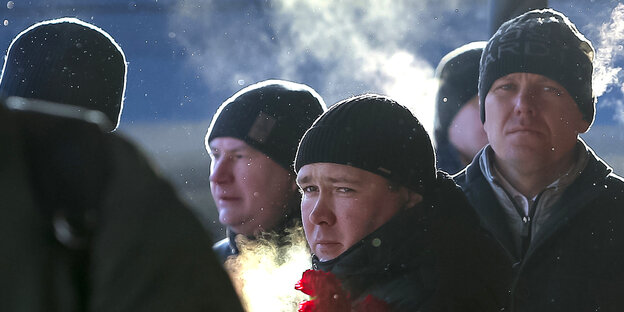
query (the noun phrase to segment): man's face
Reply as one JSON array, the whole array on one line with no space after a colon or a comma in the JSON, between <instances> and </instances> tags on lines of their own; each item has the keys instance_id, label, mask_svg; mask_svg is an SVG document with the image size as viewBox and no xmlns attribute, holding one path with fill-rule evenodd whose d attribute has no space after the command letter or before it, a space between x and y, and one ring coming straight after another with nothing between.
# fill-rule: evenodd
<instances>
[{"instance_id":1,"label":"man's face","mask_svg":"<svg viewBox=\"0 0 624 312\"><path fill-rule=\"evenodd\" d=\"M264 230L270 230L279 223L283 221L290 201L296 195L296 184L288 171L276 163L263 153L251 147L239 139L228 137L214 138L210 143L211 166L210 183L212 194L218 210L220 223L227 226L239 234L252 235Z\"/></svg>"},{"instance_id":2,"label":"man's face","mask_svg":"<svg viewBox=\"0 0 624 312\"><path fill-rule=\"evenodd\" d=\"M579 133L585 132L589 128L589 123L583 119L582 115L576 103L562 85L541 75L526 73L513 73L495 80L485 99L485 118L484 129L497 158L505 162L521 163L525 166L543 166L554 165L572 153Z\"/></svg>"},{"instance_id":3,"label":"man's face","mask_svg":"<svg viewBox=\"0 0 624 312\"><path fill-rule=\"evenodd\" d=\"M400 210L410 204L407 189L402 187L397 190L390 189L388 180L382 177L364 170L349 166L330 163L314 163L303 166L298 173L297 182L303 194L301 208L304 229L307 241L313 253L322 261L334 259L356 243L388 221Z\"/></svg>"},{"instance_id":4,"label":"man's face","mask_svg":"<svg viewBox=\"0 0 624 312\"><path fill-rule=\"evenodd\" d=\"M465 165L469 163L479 151L484 146L488 143L486 133L484 132L483 125L481 122L479 108L479 100L478 96L475 96L465 103L455 116L449 126L448 133L449 139L450 141L460 153L462 161Z\"/></svg>"}]
</instances>

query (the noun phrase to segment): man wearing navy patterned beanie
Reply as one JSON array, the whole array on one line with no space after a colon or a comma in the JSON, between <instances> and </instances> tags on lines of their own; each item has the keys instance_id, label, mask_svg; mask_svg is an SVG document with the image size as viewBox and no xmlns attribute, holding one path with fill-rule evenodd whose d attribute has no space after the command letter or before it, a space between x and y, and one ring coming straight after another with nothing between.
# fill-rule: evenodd
<instances>
[{"instance_id":1,"label":"man wearing navy patterned beanie","mask_svg":"<svg viewBox=\"0 0 624 312\"><path fill-rule=\"evenodd\" d=\"M468 167L455 177L480 217L483 225L498 241L507 254L514 274L508 285L510 295L508 304L511 311L620 311L624 308L624 269L621 264L624 256L624 182L578 136L589 129L595 114L595 99L592 89L592 77L594 50L590 41L585 38L565 15L551 9L530 11L503 24L489 41L481 57L479 86L480 114L489 143Z\"/></svg>"},{"instance_id":2,"label":"man wearing navy patterned beanie","mask_svg":"<svg viewBox=\"0 0 624 312\"><path fill-rule=\"evenodd\" d=\"M220 223L227 227L227 237L215 245L214 249L222 261L240 252L234 238L240 234L252 239L263 232L274 232L282 236L300 220L299 202L300 198L292 171L292 166L299 141L312 122L325 110L325 105L321 97L311 88L305 85L281 80L267 80L242 89L223 103L214 116L205 140L206 147L211 157L210 183L212 194L218 210Z\"/></svg>"}]
</instances>

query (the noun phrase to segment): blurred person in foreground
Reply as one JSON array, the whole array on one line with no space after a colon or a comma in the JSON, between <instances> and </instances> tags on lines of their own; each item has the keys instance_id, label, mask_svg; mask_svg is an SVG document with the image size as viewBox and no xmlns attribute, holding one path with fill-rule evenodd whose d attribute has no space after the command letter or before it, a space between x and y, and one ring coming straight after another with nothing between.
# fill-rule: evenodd
<instances>
[{"instance_id":1,"label":"blurred person in foreground","mask_svg":"<svg viewBox=\"0 0 624 312\"><path fill-rule=\"evenodd\" d=\"M445 55L440 62L436 70L436 76L439 82L439 86L436 97L436 116L434 128L434 135L438 168L454 175L469 164L480 149L487 144L487 138L480 119L478 94L479 62L483 49L487 42L479 41L466 44Z\"/></svg>"},{"instance_id":2,"label":"blurred person in foreground","mask_svg":"<svg viewBox=\"0 0 624 312\"><path fill-rule=\"evenodd\" d=\"M237 234L252 239L264 233L274 233L281 237L286 236L289 230L300 228L300 197L292 170L292 165L299 140L312 123L325 109L325 105L321 97L311 88L305 85L281 80L267 80L244 88L225 101L214 116L205 139L206 148L211 157L210 186L219 215L219 222L227 227L227 237L214 245L214 249L224 263L228 256L235 256L240 252L236 242Z\"/></svg>"},{"instance_id":3,"label":"blurred person in foreground","mask_svg":"<svg viewBox=\"0 0 624 312\"><path fill-rule=\"evenodd\" d=\"M594 51L592 45L566 16L552 9L531 11L504 23L489 41L481 58L479 88L481 118L489 143L465 170L455 177L478 214L485 229L497 239L515 275L508 281L509 299L505 310L518 311L622 311L624 307L624 266L624 184L621 178L579 138L579 134L586 132L594 120L596 100L592 90L592 78Z\"/></svg>"},{"instance_id":4,"label":"blurred person in foreground","mask_svg":"<svg viewBox=\"0 0 624 312\"><path fill-rule=\"evenodd\" d=\"M0 301L5 311L243 311L228 278L210 249L211 240L189 210L181 203L172 187L158 176L136 148L120 137L106 133L116 128L121 110L125 85L126 64L123 52L110 36L97 27L73 18L65 18L37 23L18 35L9 47L0 84L0 93L9 96L0 106L0 172L0 190L3 199L2 238Z\"/></svg>"},{"instance_id":5,"label":"blurred person in foreground","mask_svg":"<svg viewBox=\"0 0 624 312\"><path fill-rule=\"evenodd\" d=\"M439 311L459 309L463 311L494 311L498 305L496 292L499 288L495 281L505 268L498 265L499 256L495 243L481 234L477 217L469 207L461 191L446 173L436 170L434 152L429 136L420 123L408 109L388 97L367 94L347 99L334 105L316 121L304 136L299 146L295 163L298 184L303 194L301 209L305 235L313 255L312 260L313 270L307 271L297 287L306 293L317 297L303 305L323 306L330 311L340 311L337 305L357 310L374 303L392 311ZM325 278L328 272L336 277L340 285ZM316 276L329 282L315 285ZM329 296L314 295L316 290Z\"/></svg>"},{"instance_id":6,"label":"blurred person in foreground","mask_svg":"<svg viewBox=\"0 0 624 312\"><path fill-rule=\"evenodd\" d=\"M227 275L210 248L211 240L199 222L178 198L173 188L155 172L137 149L121 137L102 131L110 129L108 118L101 113L74 106L11 97L0 101L0 193L3 208L0 220L0 282L2 311L243 311Z\"/></svg>"},{"instance_id":7,"label":"blurred person in foreground","mask_svg":"<svg viewBox=\"0 0 624 312\"><path fill-rule=\"evenodd\" d=\"M127 65L123 51L110 35L98 27L75 18L61 18L41 22L33 25L16 36L9 46L2 73L0 85L0 96L15 96L52 102L68 104L104 113L108 120L105 131L113 131L118 125L122 110L126 81Z\"/></svg>"}]
</instances>

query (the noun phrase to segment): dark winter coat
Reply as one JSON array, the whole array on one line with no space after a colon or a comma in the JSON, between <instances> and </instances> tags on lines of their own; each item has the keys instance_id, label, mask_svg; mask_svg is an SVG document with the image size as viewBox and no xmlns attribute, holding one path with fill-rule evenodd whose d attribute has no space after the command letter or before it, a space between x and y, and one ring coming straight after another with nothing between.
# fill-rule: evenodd
<instances>
[{"instance_id":1,"label":"dark winter coat","mask_svg":"<svg viewBox=\"0 0 624 312\"><path fill-rule=\"evenodd\" d=\"M190 211L180 202L171 186L156 175L144 157L129 143L116 135L103 133L93 124L63 114L67 107L57 110L59 115L31 111L7 110L0 101L0 195L2 199L2 215L0 219L0 303L4 311L243 311L226 274L211 252L209 237ZM53 111L57 108L48 104L42 108L46 111Z\"/></svg>"},{"instance_id":2,"label":"dark winter coat","mask_svg":"<svg viewBox=\"0 0 624 312\"><path fill-rule=\"evenodd\" d=\"M444 174L440 172L435 190L424 196L424 202L416 207L403 211L335 259L323 262L313 256L313 268L334 273L343 283L345 288L355 300L362 299L370 294L391 304L396 311L495 311L498 306L496 288L498 276L505 273L505 266L500 263L502 256L492 240L485 236L459 188Z\"/></svg>"},{"instance_id":3,"label":"dark winter coat","mask_svg":"<svg viewBox=\"0 0 624 312\"><path fill-rule=\"evenodd\" d=\"M455 174L462 170L464 167L460 158L460 154L458 150L447 139L440 142L436 145L436 158L437 168L446 172L450 174Z\"/></svg>"},{"instance_id":4,"label":"dark winter coat","mask_svg":"<svg viewBox=\"0 0 624 312\"><path fill-rule=\"evenodd\" d=\"M513 263L512 246L503 211L492 190L482 173L479 164L480 153L475 157L475 161L454 178L460 185L479 216L481 224L498 241L501 248L507 252L509 265L515 272L507 283L510 294L507 311L624 311L624 183L620 177L612 173L611 169L590 150L589 162L579 177L568 188L553 208L553 214L544 226L544 230L534 236L522 261Z\"/></svg>"}]
</instances>

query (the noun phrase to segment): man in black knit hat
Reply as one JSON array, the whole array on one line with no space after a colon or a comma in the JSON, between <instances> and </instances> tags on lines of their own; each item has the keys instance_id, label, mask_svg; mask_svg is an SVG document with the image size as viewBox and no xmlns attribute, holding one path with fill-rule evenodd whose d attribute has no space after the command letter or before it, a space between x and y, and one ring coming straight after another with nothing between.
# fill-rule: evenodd
<instances>
[{"instance_id":1,"label":"man in black knit hat","mask_svg":"<svg viewBox=\"0 0 624 312\"><path fill-rule=\"evenodd\" d=\"M470 163L476 154L488 141L479 117L478 91L479 61L486 41L479 41L466 44L452 51L443 57L436 70L436 76L439 82L439 86L436 97L436 115L434 130L437 161L438 168L452 174L456 173Z\"/></svg>"},{"instance_id":2,"label":"man in black knit hat","mask_svg":"<svg viewBox=\"0 0 624 312\"><path fill-rule=\"evenodd\" d=\"M117 127L121 114L125 89L126 63L123 51L110 35L98 27L74 18L62 18L38 23L25 30L16 37L9 46L0 83L0 96L14 96L72 105L102 112L108 119L107 131L112 131Z\"/></svg>"},{"instance_id":3,"label":"man in black knit hat","mask_svg":"<svg viewBox=\"0 0 624 312\"><path fill-rule=\"evenodd\" d=\"M588 130L594 118L595 100L592 89L592 77L594 50L591 44L564 15L551 9L530 11L503 24L488 42L481 58L479 88L481 118L490 143L475 158L471 164L455 178L480 216L481 223L498 241L507 254L510 267L514 268L514 277L507 283L510 294L508 310L514 311L622 311L624 307L624 269L621 264L624 259L624 186L621 178L578 137Z\"/></svg>"},{"instance_id":4,"label":"man in black knit hat","mask_svg":"<svg viewBox=\"0 0 624 312\"><path fill-rule=\"evenodd\" d=\"M491 311L498 310L500 294L495 293L499 288L495 276L508 274L498 263L502 256L494 243L480 234L477 217L470 209L461 191L445 173L436 171L434 151L428 135L420 123L408 109L389 98L377 95L361 95L335 104L314 123L301 140L295 162L297 181L303 194L301 209L305 235L313 255L313 268L335 274L354 302L360 302L370 295L389 304L393 311L427 311L432 310Z\"/></svg>"},{"instance_id":5,"label":"man in black knit hat","mask_svg":"<svg viewBox=\"0 0 624 312\"><path fill-rule=\"evenodd\" d=\"M215 201L219 215L219 221L227 227L227 238L215 244L214 249L224 262L228 257L239 253L234 237L239 234L252 238L263 232L276 232L284 235L285 230L294 226L300 219L299 202L300 198L292 171L292 165L299 140L311 124L325 109L325 104L319 95L312 89L306 85L280 80L267 80L242 89L223 103L213 118L205 140L206 147L211 156L211 169L210 180L212 195Z\"/></svg>"}]
</instances>

